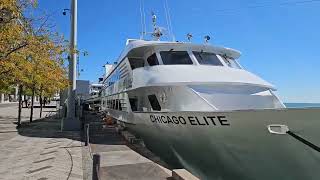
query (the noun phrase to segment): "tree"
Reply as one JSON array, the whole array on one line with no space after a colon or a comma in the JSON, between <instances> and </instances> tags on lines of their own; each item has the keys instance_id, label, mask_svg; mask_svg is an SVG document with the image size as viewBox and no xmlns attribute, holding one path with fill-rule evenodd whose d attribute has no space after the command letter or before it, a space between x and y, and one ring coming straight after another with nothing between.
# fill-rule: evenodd
<instances>
[{"instance_id":1,"label":"tree","mask_svg":"<svg viewBox=\"0 0 320 180\"><path fill-rule=\"evenodd\" d=\"M40 95L42 99L43 92L48 95L51 95L56 92L60 89L66 88L67 83L65 70L62 68L63 62L62 56L65 51L65 49L63 45L59 43L53 42L50 37L46 35L44 36L43 35L35 37L35 41L30 44L28 48L30 55L30 61L32 64L32 70L29 76L30 81L27 86L32 90L32 97L31 108L30 121L32 121L33 113L33 99L36 94Z\"/></svg>"},{"instance_id":2,"label":"tree","mask_svg":"<svg viewBox=\"0 0 320 180\"><path fill-rule=\"evenodd\" d=\"M51 28L48 22L49 16L45 14L43 14L37 17L28 16L26 15L28 11L34 11L35 9L29 0L1 0L0 3L0 91L4 91L10 87L18 85L19 87L19 106L18 125L20 124L21 102L21 96L23 91L31 90L33 96L36 94L50 94L59 90L67 87L67 82L66 73L63 64L64 64L63 57L66 52L66 44L62 37ZM32 122L33 110L33 101L32 104L30 120Z\"/></svg>"},{"instance_id":3,"label":"tree","mask_svg":"<svg viewBox=\"0 0 320 180\"><path fill-rule=\"evenodd\" d=\"M1 31L0 36L0 60L4 60L9 58L7 57L14 52L26 46L27 44L27 40L26 42L24 35L23 37L24 31L23 26L21 26L22 12L25 7L25 5L22 1L18 3L17 1L13 0L1 0L0 5L0 22L1 26L0 27Z\"/></svg>"}]
</instances>

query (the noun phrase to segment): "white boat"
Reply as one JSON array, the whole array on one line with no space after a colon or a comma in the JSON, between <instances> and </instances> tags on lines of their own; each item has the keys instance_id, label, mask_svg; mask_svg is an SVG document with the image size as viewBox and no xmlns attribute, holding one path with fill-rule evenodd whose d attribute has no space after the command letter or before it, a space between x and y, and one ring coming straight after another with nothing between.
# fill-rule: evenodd
<instances>
[{"instance_id":1,"label":"white boat","mask_svg":"<svg viewBox=\"0 0 320 180\"><path fill-rule=\"evenodd\" d=\"M108 73L103 82L104 87L101 93L101 109L116 119L124 126L137 135L143 138L147 146L154 151L167 154L166 160L171 160L180 164L202 179L320 179L320 155L319 151L320 139L320 109L287 109L274 92L276 90L273 85L244 69L237 61L240 56L240 52L229 48L213 46L206 42L202 44L194 44L189 42L151 41L130 39L113 68Z\"/></svg>"}]
</instances>

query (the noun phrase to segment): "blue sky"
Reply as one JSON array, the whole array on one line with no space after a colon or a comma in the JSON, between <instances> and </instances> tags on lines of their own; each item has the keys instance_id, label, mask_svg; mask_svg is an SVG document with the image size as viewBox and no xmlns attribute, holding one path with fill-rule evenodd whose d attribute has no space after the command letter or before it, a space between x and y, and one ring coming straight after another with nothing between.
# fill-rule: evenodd
<instances>
[{"instance_id":1,"label":"blue sky","mask_svg":"<svg viewBox=\"0 0 320 180\"><path fill-rule=\"evenodd\" d=\"M211 44L235 48L243 53L239 61L244 68L260 76L275 85L282 100L286 102L320 102L320 45L320 28L319 17L320 1L305 3L295 3L303 0L226 0L222 1L204 0L168 0L171 15L173 31L177 40L185 41L187 32L194 35L193 42L202 43L204 35L212 36ZM85 70L81 73L80 79L87 79L94 83L103 72L102 65L107 62L114 62L124 47L127 38L138 38L141 31L139 0L78 0L78 47L89 52L89 56L80 57L80 68ZM56 29L68 38L70 29L69 18L62 15L62 10L70 6L70 0L39 0L39 8L54 13L52 17L56 23ZM147 30L151 29L150 16L152 11L156 13L160 25L166 26L163 4L164 0L156 0L150 1L144 0L146 14Z\"/></svg>"}]
</instances>

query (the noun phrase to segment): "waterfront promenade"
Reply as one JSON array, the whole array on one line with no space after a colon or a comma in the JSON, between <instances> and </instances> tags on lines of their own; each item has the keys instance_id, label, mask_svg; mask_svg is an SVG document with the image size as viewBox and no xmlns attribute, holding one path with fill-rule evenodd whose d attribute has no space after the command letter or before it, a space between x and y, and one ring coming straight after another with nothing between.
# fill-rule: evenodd
<instances>
[{"instance_id":1,"label":"waterfront promenade","mask_svg":"<svg viewBox=\"0 0 320 180\"><path fill-rule=\"evenodd\" d=\"M34 108L34 121L29 124L29 119L30 109L24 108L22 110L22 127L16 130L16 123L18 105L14 102L9 104L0 104L0 179L7 180L34 180L51 180L63 179L76 180L83 179L82 156L82 145L80 139L80 133L76 132L60 131L60 120L55 115L56 108L44 108L42 118L41 120L39 116L40 108Z\"/></svg>"},{"instance_id":2,"label":"waterfront promenade","mask_svg":"<svg viewBox=\"0 0 320 180\"><path fill-rule=\"evenodd\" d=\"M99 154L101 158L100 171L100 179L112 179L116 180L125 179L139 180L143 179L147 180L152 179L192 179L199 180L184 170L168 170L161 165L167 166L164 162L143 146L136 144L129 144L131 136L123 134L127 131L121 132L122 136L117 132L115 126L106 126L104 121L99 114L92 112L86 112L84 115L86 123L90 124L90 142L89 146L84 146L80 139L80 132L76 131L61 131L60 128L61 121L56 114L56 108L49 108L47 107L43 109L43 118L39 117L40 108L34 108L34 121L30 124L29 119L30 108L22 108L22 120L21 127L17 129L16 126L18 107L18 103L0 104L0 180L91 180L93 176L93 162L92 158L93 154Z\"/></svg>"}]
</instances>

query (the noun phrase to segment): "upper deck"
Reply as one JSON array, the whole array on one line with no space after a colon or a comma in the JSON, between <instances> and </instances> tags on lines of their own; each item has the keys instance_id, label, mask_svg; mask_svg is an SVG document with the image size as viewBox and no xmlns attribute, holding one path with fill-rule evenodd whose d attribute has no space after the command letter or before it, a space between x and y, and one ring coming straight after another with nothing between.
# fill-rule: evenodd
<instances>
[{"instance_id":1,"label":"upper deck","mask_svg":"<svg viewBox=\"0 0 320 180\"><path fill-rule=\"evenodd\" d=\"M142 53L144 53L148 50L159 49L163 49L182 50L186 50L190 49L195 50L201 50L207 52L211 52L219 55L226 56L233 59L238 59L241 55L242 54L238 51L230 48L224 47L213 46L213 45L207 43L203 44L197 44L186 42L179 42L157 41L150 41L140 40L131 39L127 40L126 46L124 50L118 59L118 63L119 63L127 56L131 56L135 54L140 57Z\"/></svg>"},{"instance_id":2,"label":"upper deck","mask_svg":"<svg viewBox=\"0 0 320 180\"><path fill-rule=\"evenodd\" d=\"M125 59L127 57L136 58L134 59L148 58L146 57L158 50L169 51L185 51L192 50L190 51L208 52L232 59L238 59L242 54L238 51L230 48L224 47L213 46L207 43L203 44L195 44L187 42L179 42L157 41L149 41L133 39L128 39L125 48L117 59L116 64L112 69L106 76L105 80L109 78L109 77Z\"/></svg>"},{"instance_id":3,"label":"upper deck","mask_svg":"<svg viewBox=\"0 0 320 180\"><path fill-rule=\"evenodd\" d=\"M243 69L238 63L236 59L240 57L240 52L229 48L217 47L207 44L197 44L177 42L150 41L138 40L128 40L126 47L119 57L118 62L115 66L108 74L104 80L104 88L110 89L110 92L118 92L141 87L152 86L192 85L197 85L201 84L225 86L241 87L249 92L266 90L268 89L275 90L274 86L255 75Z\"/></svg>"}]
</instances>

